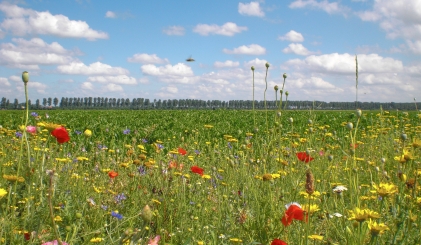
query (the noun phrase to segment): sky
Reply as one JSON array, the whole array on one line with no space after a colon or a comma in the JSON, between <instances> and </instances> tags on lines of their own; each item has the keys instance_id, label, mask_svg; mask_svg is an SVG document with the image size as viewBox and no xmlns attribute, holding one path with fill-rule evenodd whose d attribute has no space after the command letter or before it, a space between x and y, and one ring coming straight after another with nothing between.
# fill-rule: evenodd
<instances>
[{"instance_id":1,"label":"sky","mask_svg":"<svg viewBox=\"0 0 421 245\"><path fill-rule=\"evenodd\" d=\"M356 100L356 54L358 59L358 100L365 102L412 102L421 100L421 0L268 0L246 1L223 0L135 1L87 0L17 0L0 2L0 97L24 100L24 87L21 77L23 71L29 71L28 93L31 100L53 97L88 97L170 99L234 100L251 100L253 95L253 84L251 67L254 66L254 90L256 101L264 98L267 83L266 99L275 101L274 85L283 86L283 73L287 74L283 90L289 92L288 100L299 100L335 102L351 102ZM269 63L266 82L266 63ZM186 62L190 56L195 62Z\"/></svg>"}]
</instances>

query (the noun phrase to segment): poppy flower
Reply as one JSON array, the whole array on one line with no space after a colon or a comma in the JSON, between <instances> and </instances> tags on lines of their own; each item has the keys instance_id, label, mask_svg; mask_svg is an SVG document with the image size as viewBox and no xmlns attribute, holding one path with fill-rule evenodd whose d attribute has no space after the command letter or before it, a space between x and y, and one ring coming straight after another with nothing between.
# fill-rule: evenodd
<instances>
[{"instance_id":1,"label":"poppy flower","mask_svg":"<svg viewBox=\"0 0 421 245\"><path fill-rule=\"evenodd\" d=\"M158 244L160 240L160 236L158 235L156 236L154 237L156 238L151 238L148 243L148 245L158 245Z\"/></svg>"},{"instance_id":2,"label":"poppy flower","mask_svg":"<svg viewBox=\"0 0 421 245\"><path fill-rule=\"evenodd\" d=\"M287 243L279 239L274 239L271 243L271 245L287 245Z\"/></svg>"},{"instance_id":3,"label":"poppy flower","mask_svg":"<svg viewBox=\"0 0 421 245\"><path fill-rule=\"evenodd\" d=\"M56 138L58 143L62 144L69 141L70 139L70 138L67 131L64 127L57 127L59 128L55 128L52 132L51 130L51 135L55 137Z\"/></svg>"},{"instance_id":4,"label":"poppy flower","mask_svg":"<svg viewBox=\"0 0 421 245\"><path fill-rule=\"evenodd\" d=\"M315 159L313 158L305 152L299 152L297 153L296 154L296 155L299 160L307 163Z\"/></svg>"},{"instance_id":5,"label":"poppy flower","mask_svg":"<svg viewBox=\"0 0 421 245\"><path fill-rule=\"evenodd\" d=\"M350 146L352 149L356 149L358 146L358 144L350 144Z\"/></svg>"},{"instance_id":6,"label":"poppy flower","mask_svg":"<svg viewBox=\"0 0 421 245\"><path fill-rule=\"evenodd\" d=\"M287 210L286 210L282 219L283 220L281 220L284 226L289 226L295 218L296 221L297 220L301 220L301 222L304 218L304 212L300 205L297 203L294 202L286 205Z\"/></svg>"},{"instance_id":7,"label":"poppy flower","mask_svg":"<svg viewBox=\"0 0 421 245\"><path fill-rule=\"evenodd\" d=\"M116 172L112 170L108 172L108 176L113 179L114 178L118 176L118 172Z\"/></svg>"},{"instance_id":8,"label":"poppy flower","mask_svg":"<svg viewBox=\"0 0 421 245\"><path fill-rule=\"evenodd\" d=\"M198 174L202 176L204 172L205 171L201 168L197 166L192 166L191 169L192 172Z\"/></svg>"},{"instance_id":9,"label":"poppy flower","mask_svg":"<svg viewBox=\"0 0 421 245\"><path fill-rule=\"evenodd\" d=\"M184 156L185 154L186 156L187 152L185 149L179 147L178 149L178 153Z\"/></svg>"}]
</instances>

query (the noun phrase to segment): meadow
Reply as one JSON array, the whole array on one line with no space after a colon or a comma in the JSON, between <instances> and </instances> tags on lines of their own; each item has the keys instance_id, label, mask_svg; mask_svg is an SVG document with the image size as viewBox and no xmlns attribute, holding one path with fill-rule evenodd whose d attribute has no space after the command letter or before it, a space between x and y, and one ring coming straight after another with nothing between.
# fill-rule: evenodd
<instances>
[{"instance_id":1,"label":"meadow","mask_svg":"<svg viewBox=\"0 0 421 245\"><path fill-rule=\"evenodd\" d=\"M24 111L0 111L0 239L1 244L275 244L419 244L421 220L420 174L421 116L418 112L387 111L254 111L222 110L206 111L194 110L172 111L70 111L55 110L51 111L29 111L28 122Z\"/></svg>"}]
</instances>

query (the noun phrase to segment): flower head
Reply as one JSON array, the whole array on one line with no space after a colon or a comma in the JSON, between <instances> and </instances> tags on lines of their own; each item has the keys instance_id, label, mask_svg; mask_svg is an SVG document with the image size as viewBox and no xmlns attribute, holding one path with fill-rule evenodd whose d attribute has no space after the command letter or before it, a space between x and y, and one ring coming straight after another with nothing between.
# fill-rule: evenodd
<instances>
[{"instance_id":1,"label":"flower head","mask_svg":"<svg viewBox=\"0 0 421 245\"><path fill-rule=\"evenodd\" d=\"M42 245L59 245L59 244L58 240L53 240L55 241L51 241L40 244ZM62 243L60 244L64 245L68 245L68 243L62 241Z\"/></svg>"},{"instance_id":2,"label":"flower head","mask_svg":"<svg viewBox=\"0 0 421 245\"><path fill-rule=\"evenodd\" d=\"M191 169L192 172L198 174L202 176L204 172L204 169L201 168L197 166L192 166Z\"/></svg>"},{"instance_id":3,"label":"flower head","mask_svg":"<svg viewBox=\"0 0 421 245\"><path fill-rule=\"evenodd\" d=\"M23 81L25 85L29 82L29 73L26 71L25 70L22 74L22 81Z\"/></svg>"},{"instance_id":4,"label":"flower head","mask_svg":"<svg viewBox=\"0 0 421 245\"><path fill-rule=\"evenodd\" d=\"M287 243L281 240L276 238L277 239L274 239L271 243L271 245L287 245Z\"/></svg>"},{"instance_id":5,"label":"flower head","mask_svg":"<svg viewBox=\"0 0 421 245\"><path fill-rule=\"evenodd\" d=\"M285 212L283 217L282 220L281 220L284 226L289 226L295 218L295 220L301 220L301 222L304 218L304 212L299 203L294 202L289 204L288 203L285 207L288 209Z\"/></svg>"},{"instance_id":6,"label":"flower head","mask_svg":"<svg viewBox=\"0 0 421 245\"><path fill-rule=\"evenodd\" d=\"M372 236L376 236L380 234L380 235L384 233L384 231L389 230L388 226L383 223L378 223L374 221L370 220L368 222L368 227Z\"/></svg>"},{"instance_id":7,"label":"flower head","mask_svg":"<svg viewBox=\"0 0 421 245\"><path fill-rule=\"evenodd\" d=\"M31 134L35 134L36 132L37 131L35 126L28 125L26 128L26 132L27 132Z\"/></svg>"},{"instance_id":8,"label":"flower head","mask_svg":"<svg viewBox=\"0 0 421 245\"><path fill-rule=\"evenodd\" d=\"M67 131L64 127L57 127L59 128L55 128L52 132L51 130L51 135L52 135L56 138L58 143L61 144L62 144L69 141L70 139L70 138Z\"/></svg>"},{"instance_id":9,"label":"flower head","mask_svg":"<svg viewBox=\"0 0 421 245\"><path fill-rule=\"evenodd\" d=\"M396 185L392 184L385 183L381 183L378 185L373 185L374 189L375 187L375 192L382 197L385 197L394 194L398 192L398 189Z\"/></svg>"},{"instance_id":10,"label":"flower head","mask_svg":"<svg viewBox=\"0 0 421 245\"><path fill-rule=\"evenodd\" d=\"M6 195L7 195L8 192L4 189L2 188L0 188L0 199L4 197Z\"/></svg>"},{"instance_id":11,"label":"flower head","mask_svg":"<svg viewBox=\"0 0 421 245\"><path fill-rule=\"evenodd\" d=\"M84 132L84 135L88 137L92 136L92 131L88 129L87 128Z\"/></svg>"},{"instance_id":12,"label":"flower head","mask_svg":"<svg viewBox=\"0 0 421 245\"><path fill-rule=\"evenodd\" d=\"M130 129L125 129L124 131L123 129L123 134L127 135L128 134L130 133Z\"/></svg>"},{"instance_id":13,"label":"flower head","mask_svg":"<svg viewBox=\"0 0 421 245\"><path fill-rule=\"evenodd\" d=\"M108 172L108 176L112 179L118 176L118 172L116 172L112 170Z\"/></svg>"},{"instance_id":14,"label":"flower head","mask_svg":"<svg viewBox=\"0 0 421 245\"><path fill-rule=\"evenodd\" d=\"M297 153L296 154L296 155L298 159L299 160L304 162L307 163L315 159L313 158L305 152L299 152Z\"/></svg>"},{"instance_id":15,"label":"flower head","mask_svg":"<svg viewBox=\"0 0 421 245\"><path fill-rule=\"evenodd\" d=\"M158 245L158 244L160 240L160 236L158 235L153 238L149 239L148 245Z\"/></svg>"},{"instance_id":16,"label":"flower head","mask_svg":"<svg viewBox=\"0 0 421 245\"><path fill-rule=\"evenodd\" d=\"M181 155L183 155L183 156L187 154L187 151L184 149L179 147L178 149L178 153Z\"/></svg>"}]
</instances>

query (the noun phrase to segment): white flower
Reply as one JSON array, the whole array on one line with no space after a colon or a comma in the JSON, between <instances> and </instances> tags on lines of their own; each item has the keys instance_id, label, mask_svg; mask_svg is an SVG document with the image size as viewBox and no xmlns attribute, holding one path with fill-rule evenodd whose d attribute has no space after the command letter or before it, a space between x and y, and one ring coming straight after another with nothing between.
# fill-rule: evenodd
<instances>
[{"instance_id":1,"label":"white flower","mask_svg":"<svg viewBox=\"0 0 421 245\"><path fill-rule=\"evenodd\" d=\"M340 185L338 186L337 186L331 190L334 192L337 193L342 193L342 192L347 190L348 189L344 186Z\"/></svg>"}]
</instances>

